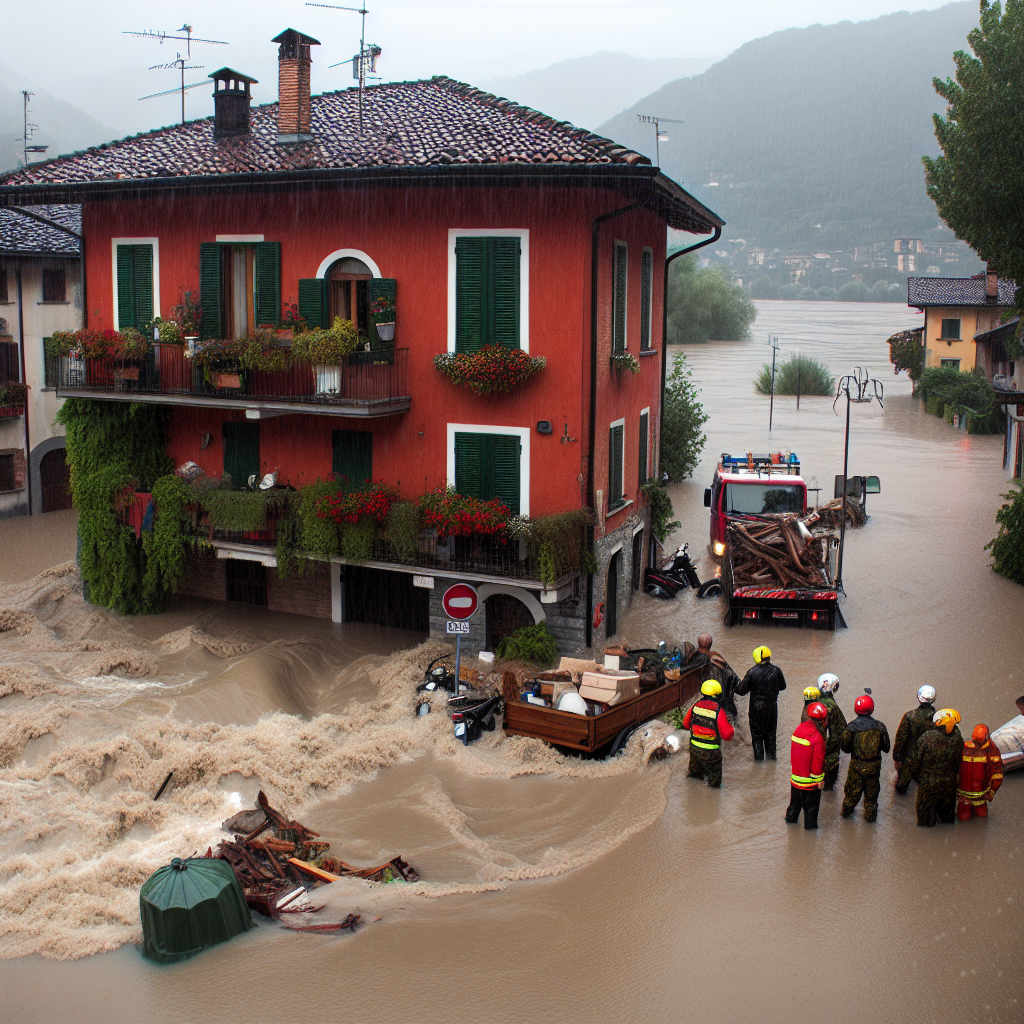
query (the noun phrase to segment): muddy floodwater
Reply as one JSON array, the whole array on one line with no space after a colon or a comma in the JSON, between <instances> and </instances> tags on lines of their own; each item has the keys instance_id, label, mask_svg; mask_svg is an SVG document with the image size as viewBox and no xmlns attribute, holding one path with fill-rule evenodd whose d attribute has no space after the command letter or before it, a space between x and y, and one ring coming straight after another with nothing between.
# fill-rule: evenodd
<instances>
[{"instance_id":1,"label":"muddy floodwater","mask_svg":"<svg viewBox=\"0 0 1024 1024\"><path fill-rule=\"evenodd\" d=\"M1024 774L1008 776L986 820L922 830L915 825L912 795L896 798L887 757L877 824L839 818L840 793L823 795L818 833L786 826L789 733L800 717L800 691L825 670L840 675L839 703L850 717L855 696L869 685L891 735L924 681L936 685L939 705L960 709L964 729L1007 721L1023 688L1024 590L991 573L986 552L1005 479L999 437L971 437L928 415L887 363L886 337L920 321L900 305L763 302L751 342L695 346L686 351L710 415L704 458L692 481L671 488L676 512L702 575L711 574L703 493L721 451L794 449L826 499L842 466L844 410L825 398L777 398L770 435L767 398L753 395L751 379L770 355L764 336L777 334L783 351L819 357L838 375L864 364L885 384L885 404L852 408L850 473L879 475L882 491L868 499L869 524L847 534L843 632L722 627L722 605L685 592L669 603L638 594L623 621L620 637L636 646L691 638L705 629L741 675L754 647L766 642L790 683L780 702L780 761L754 764L744 726L725 752L724 785L718 792L685 778L686 755L648 764L636 744L615 764L564 759L537 742L491 735L470 749L455 745L440 715L415 720L407 711L408 682L433 651L412 634L197 604L145 619L123 620L83 604L75 572L58 567L74 554L74 513L0 525L0 822L0 1017L13 1021L223 1021L277 1019L431 1022L647 1021L1010 1022L1024 1020L1022 973ZM219 823L263 786L279 806L332 841L332 853L356 864L378 863L399 852L420 871L420 883L339 888L321 917L361 911L367 923L351 937L298 934L263 920L246 935L176 966L158 967L141 958L137 887L153 867L216 843ZM154 805L152 795L170 765L177 783Z\"/></svg>"}]
</instances>

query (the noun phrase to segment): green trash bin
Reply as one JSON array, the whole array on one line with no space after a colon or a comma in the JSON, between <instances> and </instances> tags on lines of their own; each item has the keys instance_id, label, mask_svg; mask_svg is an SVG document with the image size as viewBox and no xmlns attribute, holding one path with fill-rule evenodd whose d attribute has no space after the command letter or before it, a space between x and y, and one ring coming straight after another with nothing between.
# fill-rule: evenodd
<instances>
[{"instance_id":1,"label":"green trash bin","mask_svg":"<svg viewBox=\"0 0 1024 1024\"><path fill-rule=\"evenodd\" d=\"M171 864L158 869L144 883L140 892L140 912L144 937L143 954L159 963L172 963L188 958L208 947L232 938L254 926L240 886L230 865L223 860L208 858L183 859L175 858Z\"/></svg>"}]
</instances>

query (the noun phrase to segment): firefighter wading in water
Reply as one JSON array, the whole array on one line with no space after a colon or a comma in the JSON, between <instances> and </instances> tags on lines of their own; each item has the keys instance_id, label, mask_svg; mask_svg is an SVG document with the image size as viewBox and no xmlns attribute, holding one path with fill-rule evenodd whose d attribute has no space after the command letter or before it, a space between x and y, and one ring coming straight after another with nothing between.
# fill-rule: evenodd
<instances>
[{"instance_id":1,"label":"firefighter wading in water","mask_svg":"<svg viewBox=\"0 0 1024 1024\"><path fill-rule=\"evenodd\" d=\"M972 816L987 817L987 805L1003 782L1003 765L1000 751L989 738L989 731L986 725L980 724L974 727L971 741L965 742L961 762L959 786L957 792L957 815L960 821L969 820Z\"/></svg>"},{"instance_id":2,"label":"firefighter wading in water","mask_svg":"<svg viewBox=\"0 0 1024 1024\"><path fill-rule=\"evenodd\" d=\"M720 788L722 780L722 763L721 740L732 740L734 732L719 701L722 693L721 684L716 680L706 680L701 687L702 696L685 714L682 727L690 731L690 749L688 778L706 779L711 788Z\"/></svg>"},{"instance_id":3,"label":"firefighter wading in water","mask_svg":"<svg viewBox=\"0 0 1024 1024\"><path fill-rule=\"evenodd\" d=\"M934 687L926 684L919 688L917 696L920 705L914 710L906 713L902 718L896 733L893 748L893 762L897 772L896 791L901 794L905 794L911 781L908 769L905 765L906 758L922 734L934 728L933 718L936 712L934 705L936 694Z\"/></svg>"},{"instance_id":4,"label":"firefighter wading in water","mask_svg":"<svg viewBox=\"0 0 1024 1024\"><path fill-rule=\"evenodd\" d=\"M846 726L841 741L841 749L851 755L845 786L841 813L844 818L852 815L863 794L865 821L872 822L876 821L882 759L882 754L890 751L890 740L886 726L872 717L874 706L873 698L867 693L856 699L854 707L857 717Z\"/></svg>"},{"instance_id":5,"label":"firefighter wading in water","mask_svg":"<svg viewBox=\"0 0 1024 1024\"><path fill-rule=\"evenodd\" d=\"M770 663L771 651L767 646L760 646L753 651L755 666L748 671L735 691L736 695L742 696L749 694L748 719L755 761L776 758L776 738L778 714L778 694L787 688L785 678L781 670Z\"/></svg>"},{"instance_id":6,"label":"firefighter wading in water","mask_svg":"<svg viewBox=\"0 0 1024 1024\"><path fill-rule=\"evenodd\" d=\"M916 805L917 825L932 827L940 821L950 823L955 820L957 793L964 742L957 726L962 717L956 710L947 708L936 712L932 719L936 728L923 733L916 742L904 762L909 778L916 782L918 787Z\"/></svg>"},{"instance_id":7,"label":"firefighter wading in water","mask_svg":"<svg viewBox=\"0 0 1024 1024\"><path fill-rule=\"evenodd\" d=\"M820 795L824 780L824 765L826 749L823 732L827 721L828 711L822 702L814 701L807 706L807 718L801 721L791 738L791 800L785 815L786 822L792 824L798 822L801 809L804 813L804 829L818 829L817 820L820 803Z\"/></svg>"}]
</instances>

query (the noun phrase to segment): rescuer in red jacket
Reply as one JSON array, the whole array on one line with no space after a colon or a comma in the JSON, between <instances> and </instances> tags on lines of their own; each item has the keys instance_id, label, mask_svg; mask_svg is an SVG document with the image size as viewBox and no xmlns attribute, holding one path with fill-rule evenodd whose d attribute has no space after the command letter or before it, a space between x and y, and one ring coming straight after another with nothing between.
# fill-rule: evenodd
<instances>
[{"instance_id":1,"label":"rescuer in red jacket","mask_svg":"<svg viewBox=\"0 0 1024 1024\"><path fill-rule=\"evenodd\" d=\"M1003 777L1003 764L1000 751L990 739L987 725L979 724L973 729L971 741L965 743L962 755L959 785L957 793L957 816L961 821L969 820L972 816L987 817L987 806L1002 783Z\"/></svg>"},{"instance_id":2,"label":"rescuer in red jacket","mask_svg":"<svg viewBox=\"0 0 1024 1024\"><path fill-rule=\"evenodd\" d=\"M685 712L682 727L690 731L690 750L688 778L706 779L709 787L720 788L722 779L722 764L721 741L733 739L734 730L719 702L722 692L721 684L717 680L708 679L701 686L702 698Z\"/></svg>"},{"instance_id":3,"label":"rescuer in red jacket","mask_svg":"<svg viewBox=\"0 0 1024 1024\"><path fill-rule=\"evenodd\" d=\"M802 809L804 811L804 829L816 829L821 790L824 784L825 740L823 735L828 716L828 709L821 702L812 702L807 709L808 719L800 723L791 738L791 800L785 816L786 823L797 823Z\"/></svg>"}]
</instances>

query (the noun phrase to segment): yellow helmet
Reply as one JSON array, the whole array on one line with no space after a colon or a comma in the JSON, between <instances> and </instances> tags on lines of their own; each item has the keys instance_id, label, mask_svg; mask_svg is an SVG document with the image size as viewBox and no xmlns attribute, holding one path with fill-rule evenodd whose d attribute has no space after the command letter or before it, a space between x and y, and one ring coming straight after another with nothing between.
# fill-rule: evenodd
<instances>
[{"instance_id":1,"label":"yellow helmet","mask_svg":"<svg viewBox=\"0 0 1024 1024\"><path fill-rule=\"evenodd\" d=\"M709 679L704 682L701 686L701 693L705 696L712 697L719 696L722 692L721 684L717 680Z\"/></svg>"},{"instance_id":2,"label":"yellow helmet","mask_svg":"<svg viewBox=\"0 0 1024 1024\"><path fill-rule=\"evenodd\" d=\"M809 686L804 689L803 694L804 701L809 703L820 699L821 693L819 689L815 686Z\"/></svg>"},{"instance_id":3,"label":"yellow helmet","mask_svg":"<svg viewBox=\"0 0 1024 1024\"><path fill-rule=\"evenodd\" d=\"M960 714L954 709L947 708L937 711L933 716L933 723L938 727L944 728L948 735L953 729L961 720Z\"/></svg>"},{"instance_id":4,"label":"yellow helmet","mask_svg":"<svg viewBox=\"0 0 1024 1024\"><path fill-rule=\"evenodd\" d=\"M762 645L755 649L752 656L755 663L760 664L763 660L771 658L771 650L766 646Z\"/></svg>"}]
</instances>

